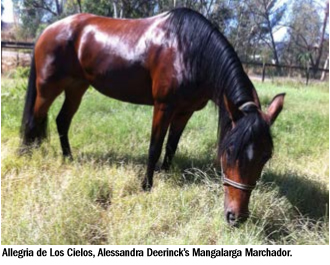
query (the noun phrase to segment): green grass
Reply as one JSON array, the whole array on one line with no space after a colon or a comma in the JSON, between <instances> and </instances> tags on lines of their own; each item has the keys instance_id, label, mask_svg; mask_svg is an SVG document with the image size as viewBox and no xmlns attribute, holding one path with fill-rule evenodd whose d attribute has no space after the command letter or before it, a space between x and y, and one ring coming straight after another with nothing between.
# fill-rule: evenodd
<instances>
[{"instance_id":1,"label":"green grass","mask_svg":"<svg viewBox=\"0 0 330 265\"><path fill-rule=\"evenodd\" d=\"M63 96L56 100L49 113L50 140L44 143L41 149L35 151L31 157L19 157L16 152L20 144L19 131L25 91L26 79L2 79L1 99L2 103L1 145L2 149L1 202L1 244L329 244L329 219L328 212L329 190L329 99L328 84L317 84L307 87L294 83L255 83L264 108L276 93L286 92L285 107L272 129L275 147L274 157L266 166L260 182L252 195L250 204L251 218L238 228L233 229L226 224L223 214L223 192L221 182L214 166L216 151L217 111L211 103L202 111L195 113L184 133L172 169L167 173L156 173L154 187L151 193L142 192L140 185L145 169L150 134L152 109L148 107L127 104L107 98L90 88L87 93L78 112L73 121L70 132L70 137L75 162L62 161L60 146L55 124L55 119L63 101Z\"/></svg>"}]
</instances>

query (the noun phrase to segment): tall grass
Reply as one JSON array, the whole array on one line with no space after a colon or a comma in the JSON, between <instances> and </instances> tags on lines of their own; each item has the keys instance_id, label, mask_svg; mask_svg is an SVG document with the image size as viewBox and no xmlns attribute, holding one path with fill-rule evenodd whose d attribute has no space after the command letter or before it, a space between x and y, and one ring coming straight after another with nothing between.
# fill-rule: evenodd
<instances>
[{"instance_id":1,"label":"tall grass","mask_svg":"<svg viewBox=\"0 0 330 265\"><path fill-rule=\"evenodd\" d=\"M75 160L71 162L62 160L60 146L55 124L55 119L63 101L62 96L56 101L49 113L50 140L44 143L41 149L34 151L31 157L19 157L16 152L19 146L19 131L25 91L25 79L2 79L1 146L2 161L1 172L1 244L329 244L329 219L328 212L329 190L329 138L329 99L328 84L308 86L286 83L255 83L264 108L276 93L286 92L285 107L272 129L275 147L274 157L266 166L260 182L252 195L250 206L252 217L238 228L232 229L226 223L223 216L223 192L220 178L214 166L216 150L217 112L211 103L202 111L195 113L184 133L172 169L167 173L156 173L154 187L151 193L142 192L140 185L145 169L150 133L152 111L150 107L127 104L104 97L92 89L88 90L71 126L70 138Z\"/></svg>"}]
</instances>

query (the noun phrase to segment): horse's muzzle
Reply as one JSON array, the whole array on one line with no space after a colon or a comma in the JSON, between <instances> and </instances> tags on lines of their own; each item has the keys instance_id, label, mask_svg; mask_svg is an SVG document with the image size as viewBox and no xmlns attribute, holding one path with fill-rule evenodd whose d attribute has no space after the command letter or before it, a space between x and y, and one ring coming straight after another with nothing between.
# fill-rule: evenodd
<instances>
[{"instance_id":1,"label":"horse's muzzle","mask_svg":"<svg viewBox=\"0 0 330 265\"><path fill-rule=\"evenodd\" d=\"M228 209L225 213L226 220L229 225L234 227L238 227L239 225L243 223L248 219L249 215L249 213L244 213L236 214L233 212L229 210Z\"/></svg>"}]
</instances>

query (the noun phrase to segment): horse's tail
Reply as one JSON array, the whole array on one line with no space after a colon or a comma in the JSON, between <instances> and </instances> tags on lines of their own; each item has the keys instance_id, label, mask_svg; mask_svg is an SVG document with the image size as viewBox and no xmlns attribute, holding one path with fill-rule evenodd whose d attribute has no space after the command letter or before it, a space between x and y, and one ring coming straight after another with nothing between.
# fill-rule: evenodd
<instances>
[{"instance_id":1,"label":"horse's tail","mask_svg":"<svg viewBox=\"0 0 330 265\"><path fill-rule=\"evenodd\" d=\"M47 117L41 120L35 118L34 113L34 108L36 100L37 95L36 80L36 71L34 51L33 50L33 54L31 64L27 90L24 109L23 114L21 127L22 149L21 151L25 152L25 148L35 144L39 146L43 139L47 137Z\"/></svg>"}]
</instances>

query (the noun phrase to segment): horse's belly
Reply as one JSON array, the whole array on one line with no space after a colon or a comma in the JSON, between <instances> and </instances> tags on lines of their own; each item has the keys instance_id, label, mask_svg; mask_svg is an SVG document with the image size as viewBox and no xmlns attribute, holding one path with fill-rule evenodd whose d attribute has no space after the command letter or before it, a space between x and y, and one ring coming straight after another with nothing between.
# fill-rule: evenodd
<instances>
[{"instance_id":1,"label":"horse's belly","mask_svg":"<svg viewBox=\"0 0 330 265\"><path fill-rule=\"evenodd\" d=\"M94 76L91 82L92 86L97 90L103 94L112 98L123 101L138 104L153 105L153 101L151 83L151 79L148 71L140 66L132 66L132 67L121 69L114 69L110 70L104 74L98 74Z\"/></svg>"}]
</instances>

